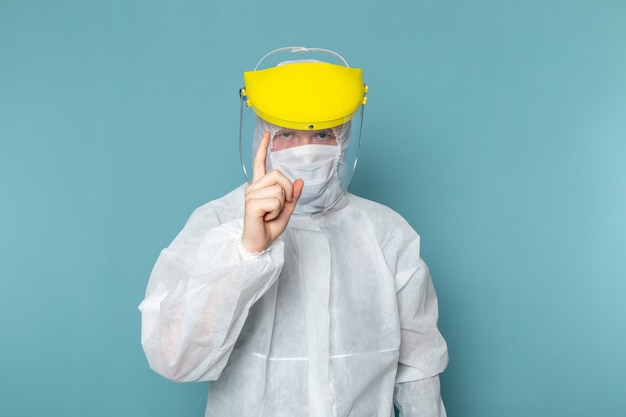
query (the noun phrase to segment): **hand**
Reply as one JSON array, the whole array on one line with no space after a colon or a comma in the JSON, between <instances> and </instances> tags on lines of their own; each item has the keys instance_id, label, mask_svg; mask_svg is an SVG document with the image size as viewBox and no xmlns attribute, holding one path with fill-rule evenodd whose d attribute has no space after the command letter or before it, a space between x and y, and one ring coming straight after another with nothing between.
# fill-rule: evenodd
<instances>
[{"instance_id":1,"label":"hand","mask_svg":"<svg viewBox=\"0 0 626 417\"><path fill-rule=\"evenodd\" d=\"M260 143L253 162L253 176L251 184L246 187L245 194L245 208L242 241L243 247L250 252L257 253L267 249L284 231L300 197L304 183L301 179L296 179L293 183L283 174L275 169L266 174L266 161L270 140L270 134L266 130Z\"/></svg>"}]
</instances>

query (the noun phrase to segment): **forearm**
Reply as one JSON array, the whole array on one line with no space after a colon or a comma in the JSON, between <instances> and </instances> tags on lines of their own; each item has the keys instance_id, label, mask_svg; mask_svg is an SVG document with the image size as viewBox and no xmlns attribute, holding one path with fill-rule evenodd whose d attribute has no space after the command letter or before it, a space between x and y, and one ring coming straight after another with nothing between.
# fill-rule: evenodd
<instances>
[{"instance_id":1,"label":"forearm","mask_svg":"<svg viewBox=\"0 0 626 417\"><path fill-rule=\"evenodd\" d=\"M142 312L142 343L151 366L157 372L170 379L180 382L217 379L225 366L247 317L249 309L275 282L282 266L282 245L279 241L266 254L242 258L238 251L236 233L231 233L225 239L212 236L197 249L193 262L189 260L190 255L171 250L163 251L152 274L146 297L140 308Z\"/></svg>"}]
</instances>

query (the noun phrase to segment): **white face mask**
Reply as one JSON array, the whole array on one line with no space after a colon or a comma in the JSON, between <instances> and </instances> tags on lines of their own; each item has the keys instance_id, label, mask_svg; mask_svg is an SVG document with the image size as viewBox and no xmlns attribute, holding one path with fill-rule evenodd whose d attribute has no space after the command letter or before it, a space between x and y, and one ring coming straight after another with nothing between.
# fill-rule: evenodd
<instances>
[{"instance_id":1,"label":"white face mask","mask_svg":"<svg viewBox=\"0 0 626 417\"><path fill-rule=\"evenodd\" d=\"M336 170L337 162L341 152L340 146L312 144L284 149L270 153L270 159L272 167L280 171L292 181L299 178L304 181L304 187L297 205L306 205L321 197L326 190Z\"/></svg>"}]
</instances>

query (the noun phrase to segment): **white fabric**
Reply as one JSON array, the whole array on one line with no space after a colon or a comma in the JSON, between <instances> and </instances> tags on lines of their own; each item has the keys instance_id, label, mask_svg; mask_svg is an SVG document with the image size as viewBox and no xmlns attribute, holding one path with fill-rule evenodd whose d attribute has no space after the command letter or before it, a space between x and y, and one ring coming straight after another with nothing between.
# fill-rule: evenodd
<instances>
[{"instance_id":1,"label":"white fabric","mask_svg":"<svg viewBox=\"0 0 626 417\"><path fill-rule=\"evenodd\" d=\"M298 204L304 205L309 204L323 196L328 200L328 204L337 200L340 194L333 194L325 192L334 176L335 172L341 154L339 146L331 145L309 144L270 152L270 159L273 167L280 171L292 181L294 181L299 178L303 180L305 185L299 200Z\"/></svg>"},{"instance_id":2,"label":"white fabric","mask_svg":"<svg viewBox=\"0 0 626 417\"><path fill-rule=\"evenodd\" d=\"M389 208L347 193L334 208L316 215L294 215L285 231L269 249L259 254L246 253L240 246L245 191L243 186L225 196L197 209L171 245L163 250L152 272L144 300L139 307L142 313L142 343L151 367L163 376L179 382L211 380L205 416L271 417L296 416L325 417L392 417L394 398L402 416L446 416L439 390L439 375L447 365L447 347L437 328L437 299L427 266L420 257L420 238L407 222Z\"/></svg>"}]
</instances>

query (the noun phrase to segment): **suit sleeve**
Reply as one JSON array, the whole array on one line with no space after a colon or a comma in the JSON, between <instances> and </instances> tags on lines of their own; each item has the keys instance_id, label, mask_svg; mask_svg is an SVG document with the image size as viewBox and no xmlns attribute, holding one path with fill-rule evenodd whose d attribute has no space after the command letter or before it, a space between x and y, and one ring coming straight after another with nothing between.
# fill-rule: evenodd
<instances>
[{"instance_id":1,"label":"suit sleeve","mask_svg":"<svg viewBox=\"0 0 626 417\"><path fill-rule=\"evenodd\" d=\"M142 314L142 346L152 369L167 378L179 382L215 380L219 377L226 365L252 305L275 283L283 265L283 247L281 241L276 241L271 248L259 254L249 254L240 247L242 220L235 220L219 225L218 216L205 209L196 211L170 246L162 251L152 271L144 299L139 307Z\"/></svg>"},{"instance_id":2,"label":"suit sleeve","mask_svg":"<svg viewBox=\"0 0 626 417\"><path fill-rule=\"evenodd\" d=\"M401 344L395 390L395 403L402 417L445 417L446 413L440 394L439 375L446 368L448 361L447 345L438 328L438 300L428 267L420 256L420 237L406 224L396 262L396 278L397 298L401 327Z\"/></svg>"}]
</instances>

